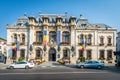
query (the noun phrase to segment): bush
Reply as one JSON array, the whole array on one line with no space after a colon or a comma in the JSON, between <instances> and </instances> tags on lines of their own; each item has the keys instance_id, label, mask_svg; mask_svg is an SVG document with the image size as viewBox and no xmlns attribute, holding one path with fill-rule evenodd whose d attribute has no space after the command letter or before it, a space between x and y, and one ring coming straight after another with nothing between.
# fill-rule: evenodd
<instances>
[{"instance_id":1,"label":"bush","mask_svg":"<svg viewBox=\"0 0 120 80\"><path fill-rule=\"evenodd\" d=\"M85 57L80 57L80 62L85 62Z\"/></svg>"},{"instance_id":2,"label":"bush","mask_svg":"<svg viewBox=\"0 0 120 80\"><path fill-rule=\"evenodd\" d=\"M19 62L24 60L24 58L23 57L19 57L18 62L19 60Z\"/></svg>"}]
</instances>

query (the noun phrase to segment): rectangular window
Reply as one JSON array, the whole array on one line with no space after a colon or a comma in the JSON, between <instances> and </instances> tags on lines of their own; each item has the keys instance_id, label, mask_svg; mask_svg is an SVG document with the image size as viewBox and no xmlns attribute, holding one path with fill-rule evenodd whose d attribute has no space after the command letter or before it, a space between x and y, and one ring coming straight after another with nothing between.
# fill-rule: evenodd
<instances>
[{"instance_id":1,"label":"rectangular window","mask_svg":"<svg viewBox=\"0 0 120 80\"><path fill-rule=\"evenodd\" d=\"M104 43L104 39L102 38L100 38L100 43Z\"/></svg>"},{"instance_id":2,"label":"rectangular window","mask_svg":"<svg viewBox=\"0 0 120 80\"><path fill-rule=\"evenodd\" d=\"M83 53L82 50L79 50L79 57L83 57Z\"/></svg>"},{"instance_id":3,"label":"rectangular window","mask_svg":"<svg viewBox=\"0 0 120 80\"><path fill-rule=\"evenodd\" d=\"M23 48L20 52L20 57L25 58L25 50Z\"/></svg>"},{"instance_id":4,"label":"rectangular window","mask_svg":"<svg viewBox=\"0 0 120 80\"><path fill-rule=\"evenodd\" d=\"M111 38L108 38L108 44L111 43Z\"/></svg>"},{"instance_id":5,"label":"rectangular window","mask_svg":"<svg viewBox=\"0 0 120 80\"><path fill-rule=\"evenodd\" d=\"M92 59L92 57L91 50L87 50L87 59Z\"/></svg>"},{"instance_id":6,"label":"rectangular window","mask_svg":"<svg viewBox=\"0 0 120 80\"><path fill-rule=\"evenodd\" d=\"M112 50L108 50L107 53L107 59L110 60L112 59Z\"/></svg>"},{"instance_id":7,"label":"rectangular window","mask_svg":"<svg viewBox=\"0 0 120 80\"><path fill-rule=\"evenodd\" d=\"M104 59L105 58L104 55L104 50L100 50L100 54L99 57L100 59Z\"/></svg>"}]
</instances>

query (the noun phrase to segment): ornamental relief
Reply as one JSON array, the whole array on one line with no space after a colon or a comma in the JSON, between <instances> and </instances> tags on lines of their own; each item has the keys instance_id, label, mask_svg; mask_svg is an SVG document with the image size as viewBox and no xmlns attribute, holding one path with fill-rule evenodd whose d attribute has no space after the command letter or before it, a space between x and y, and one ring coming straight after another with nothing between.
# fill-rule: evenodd
<instances>
[{"instance_id":1,"label":"ornamental relief","mask_svg":"<svg viewBox=\"0 0 120 80\"><path fill-rule=\"evenodd\" d=\"M20 32L27 32L27 30L25 29L15 29L13 30L13 29L9 31L11 32L17 32L15 31Z\"/></svg>"}]
</instances>

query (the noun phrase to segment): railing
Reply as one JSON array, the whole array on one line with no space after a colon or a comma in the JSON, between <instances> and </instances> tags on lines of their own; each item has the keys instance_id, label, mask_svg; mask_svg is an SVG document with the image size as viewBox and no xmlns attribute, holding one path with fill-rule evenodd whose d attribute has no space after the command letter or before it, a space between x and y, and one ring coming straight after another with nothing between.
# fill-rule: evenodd
<instances>
[{"instance_id":1,"label":"railing","mask_svg":"<svg viewBox=\"0 0 120 80\"><path fill-rule=\"evenodd\" d=\"M42 42L33 42L33 45L42 45L44 43Z\"/></svg>"}]
</instances>

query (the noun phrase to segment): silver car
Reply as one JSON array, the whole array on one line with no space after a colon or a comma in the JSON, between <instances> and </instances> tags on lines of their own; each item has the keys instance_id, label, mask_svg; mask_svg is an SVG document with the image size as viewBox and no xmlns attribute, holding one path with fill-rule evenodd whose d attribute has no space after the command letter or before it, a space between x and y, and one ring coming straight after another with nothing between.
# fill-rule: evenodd
<instances>
[{"instance_id":1,"label":"silver car","mask_svg":"<svg viewBox=\"0 0 120 80\"><path fill-rule=\"evenodd\" d=\"M100 69L104 67L104 63L97 61L87 61L83 63L80 63L76 64L76 67L83 68L96 68Z\"/></svg>"}]
</instances>

